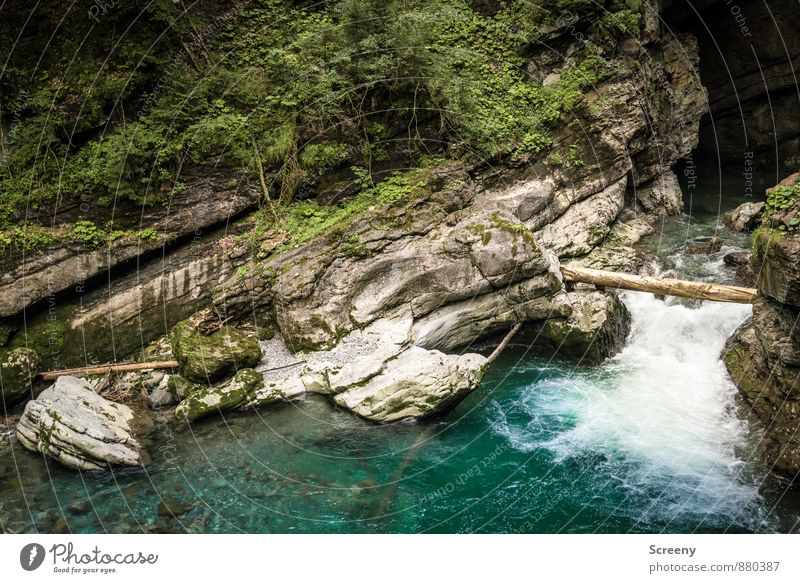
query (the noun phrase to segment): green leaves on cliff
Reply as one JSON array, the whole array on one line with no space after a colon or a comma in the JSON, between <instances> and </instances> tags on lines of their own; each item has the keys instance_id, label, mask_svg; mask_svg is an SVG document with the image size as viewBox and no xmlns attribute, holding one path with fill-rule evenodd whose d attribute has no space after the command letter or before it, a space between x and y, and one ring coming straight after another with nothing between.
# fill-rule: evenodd
<instances>
[{"instance_id":1,"label":"green leaves on cliff","mask_svg":"<svg viewBox=\"0 0 800 583\"><path fill-rule=\"evenodd\" d=\"M122 3L95 24L82 13L66 12L67 32L58 34L40 64L15 58L2 78L2 113L14 119L12 131L2 142L0 228L23 213L79 197L101 206L120 198L143 204L168 203L186 168L203 164L256 176L258 158L263 161L267 185L287 203L299 188L310 194L326 175L356 165L372 173L375 166L402 157L402 164L414 163L425 152L457 147L454 152L472 151L482 156L537 153L549 144L551 130L580 99L586 90L612 72L594 40L569 56L559 78L546 86L532 77L528 67L542 27L566 9L611 34L634 33L639 15L619 0L607 0L608 15L595 3L582 0L560 0L549 10L522 0L495 1L478 10L467 0L339 0L325 4L274 0L234 3L211 0L192 5L192 13L167 0L158 0L140 15L137 7ZM38 33L20 41L38 50L64 14L41 9Z\"/></svg>"},{"instance_id":2,"label":"green leaves on cliff","mask_svg":"<svg viewBox=\"0 0 800 583\"><path fill-rule=\"evenodd\" d=\"M768 195L762 218L762 226L774 228L781 232L795 232L800 226L800 178L796 177L793 183L776 186Z\"/></svg>"}]
</instances>

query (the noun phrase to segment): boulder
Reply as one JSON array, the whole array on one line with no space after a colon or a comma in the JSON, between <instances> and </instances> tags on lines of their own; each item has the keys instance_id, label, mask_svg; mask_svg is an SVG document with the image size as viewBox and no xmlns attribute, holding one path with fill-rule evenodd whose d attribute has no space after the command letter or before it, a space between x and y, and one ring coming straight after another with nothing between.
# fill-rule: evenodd
<instances>
[{"instance_id":1,"label":"boulder","mask_svg":"<svg viewBox=\"0 0 800 583\"><path fill-rule=\"evenodd\" d=\"M630 330L631 315L616 293L585 290L579 290L564 294L563 302L571 308L571 314L566 318L550 318L542 324L535 327L537 334L536 342L555 348L558 354L562 354L586 364L596 364L617 353L623 346Z\"/></svg>"},{"instance_id":2,"label":"boulder","mask_svg":"<svg viewBox=\"0 0 800 583\"><path fill-rule=\"evenodd\" d=\"M657 216L662 215L677 215L683 211L683 194L676 175L671 171L667 171L648 183L641 185L635 189L635 197L647 212Z\"/></svg>"},{"instance_id":3,"label":"boulder","mask_svg":"<svg viewBox=\"0 0 800 583\"><path fill-rule=\"evenodd\" d=\"M167 388L170 393L176 397L179 401L184 399L197 389L198 385L187 380L179 375L169 375L167 381Z\"/></svg>"},{"instance_id":4,"label":"boulder","mask_svg":"<svg viewBox=\"0 0 800 583\"><path fill-rule=\"evenodd\" d=\"M39 371L40 358L33 350L26 348L17 348L8 352L0 361L0 394L2 398L2 405L7 409L12 405L26 398L31 396L31 383Z\"/></svg>"},{"instance_id":5,"label":"boulder","mask_svg":"<svg viewBox=\"0 0 800 583\"><path fill-rule=\"evenodd\" d=\"M431 351L412 346L387 363L383 371L361 386L355 386L333 397L336 403L349 409L361 416L374 421L387 422L408 418L422 418L442 411L456 403L479 385L485 372L486 358L477 354L447 355L438 351Z\"/></svg>"},{"instance_id":6,"label":"boulder","mask_svg":"<svg viewBox=\"0 0 800 583\"><path fill-rule=\"evenodd\" d=\"M148 396L148 403L151 408L156 409L170 406L178 402L178 398L177 394L170 386L169 381L171 377L170 375L163 375L161 380L152 390Z\"/></svg>"},{"instance_id":7,"label":"boulder","mask_svg":"<svg viewBox=\"0 0 800 583\"><path fill-rule=\"evenodd\" d=\"M233 375L237 370L256 366L262 358L261 349L257 340L234 328L225 326L209 335L202 335L188 319L177 324L172 330L171 339L173 353L180 366L181 375L189 381L209 384Z\"/></svg>"},{"instance_id":8,"label":"boulder","mask_svg":"<svg viewBox=\"0 0 800 583\"><path fill-rule=\"evenodd\" d=\"M751 287L755 287L756 283L755 276L752 269L751 263L752 253L748 252L736 252L726 254L723 258L724 265L734 269L740 285Z\"/></svg>"},{"instance_id":9,"label":"boulder","mask_svg":"<svg viewBox=\"0 0 800 583\"><path fill-rule=\"evenodd\" d=\"M762 227L755 231L753 238L753 264L756 274L759 290L764 294L778 301L800 308L800 236Z\"/></svg>"},{"instance_id":10,"label":"boulder","mask_svg":"<svg viewBox=\"0 0 800 583\"><path fill-rule=\"evenodd\" d=\"M250 368L240 369L240 370L224 384L220 386L199 387L192 391L178 406L175 411L176 418L192 421L217 413L235 409L247 403L257 391L263 388L264 379L262 374Z\"/></svg>"},{"instance_id":11,"label":"boulder","mask_svg":"<svg viewBox=\"0 0 800 583\"><path fill-rule=\"evenodd\" d=\"M134 413L127 406L110 402L94 392L86 381L71 376L62 376L34 400L28 402L17 427L17 436L21 444L29 450L42 453L69 467L82 470L94 470L107 469L110 465L133 466L143 466L141 447L133 433Z\"/></svg>"},{"instance_id":12,"label":"boulder","mask_svg":"<svg viewBox=\"0 0 800 583\"><path fill-rule=\"evenodd\" d=\"M726 213L723 218L723 222L725 226L734 231L741 232L749 232L758 227L765 206L765 202L745 202L737 207L733 210Z\"/></svg>"},{"instance_id":13,"label":"boulder","mask_svg":"<svg viewBox=\"0 0 800 583\"><path fill-rule=\"evenodd\" d=\"M686 249L684 253L686 255L691 255L712 254L718 252L722 248L723 242L720 237L714 237L703 241Z\"/></svg>"}]
</instances>

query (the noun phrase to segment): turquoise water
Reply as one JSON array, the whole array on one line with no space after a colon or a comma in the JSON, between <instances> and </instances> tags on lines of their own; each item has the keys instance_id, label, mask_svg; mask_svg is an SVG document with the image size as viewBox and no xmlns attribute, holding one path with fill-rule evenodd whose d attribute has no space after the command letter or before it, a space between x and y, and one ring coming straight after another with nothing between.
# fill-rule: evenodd
<instances>
[{"instance_id":1,"label":"turquoise water","mask_svg":"<svg viewBox=\"0 0 800 583\"><path fill-rule=\"evenodd\" d=\"M521 334L493 366L480 388L447 414L430 422L379 426L364 421L317 398L175 428L159 418L148 448L154 461L146 469L100 474L76 474L7 442L0 446L0 528L12 532L368 532L537 532L766 532L799 530L800 495L762 467L754 450L759 437L742 418L744 410L718 356L726 339L749 314L749 306L658 300L647 294L627 293L623 297L633 316L633 329L623 352L598 367L580 367L530 348ZM734 281L733 273L723 265L722 254L748 245L747 238L719 228L719 212L696 209L696 218L670 219L643 245L667 267L703 280ZM682 253L693 237L718 233L726 240L721 253L689 258ZM177 517L159 515L159 506L165 497Z\"/></svg>"},{"instance_id":2,"label":"turquoise water","mask_svg":"<svg viewBox=\"0 0 800 583\"><path fill-rule=\"evenodd\" d=\"M494 366L481 387L445 417L423 424L372 425L315 398L261 411L256 415L233 415L177 429L160 423L150 448L154 460L148 470L83 475L65 470L17 447L1 456L0 518L6 531L147 532L762 532L796 529L797 511L780 480L769 477L753 456L755 438L736 414L735 392L717 358L724 339L746 314L747 307L708 303L699 308L661 302L645 294L628 294L625 299L634 315L634 329L626 350L600 367L586 368L531 352L524 342L511 347ZM157 515L161 497L175 499L185 512L176 518Z\"/></svg>"}]
</instances>

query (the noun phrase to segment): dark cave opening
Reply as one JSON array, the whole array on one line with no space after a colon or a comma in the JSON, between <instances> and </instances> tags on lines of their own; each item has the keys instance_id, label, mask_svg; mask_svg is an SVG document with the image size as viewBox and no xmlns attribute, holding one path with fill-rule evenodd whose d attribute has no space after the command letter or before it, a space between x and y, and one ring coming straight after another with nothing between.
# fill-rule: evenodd
<instances>
[{"instance_id":1,"label":"dark cave opening","mask_svg":"<svg viewBox=\"0 0 800 583\"><path fill-rule=\"evenodd\" d=\"M689 32L698 39L700 59L699 74L708 95L709 110L701 120L698 144L694 151L678 162L675 170L685 188L690 185L704 191L717 191L721 197L738 199L763 198L765 190L800 168L800 88L793 63L800 61L800 26L797 21L795 3L790 0L776 0L766 3L761 0L665 0L662 15L666 28L673 33Z\"/></svg>"}]
</instances>

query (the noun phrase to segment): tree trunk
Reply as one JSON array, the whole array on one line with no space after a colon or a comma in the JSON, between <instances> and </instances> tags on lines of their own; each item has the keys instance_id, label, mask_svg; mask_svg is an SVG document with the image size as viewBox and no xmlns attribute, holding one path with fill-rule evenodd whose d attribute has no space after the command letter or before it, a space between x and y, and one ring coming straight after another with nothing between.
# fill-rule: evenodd
<instances>
[{"instance_id":1,"label":"tree trunk","mask_svg":"<svg viewBox=\"0 0 800 583\"><path fill-rule=\"evenodd\" d=\"M622 289L647 292L663 295L670 295L688 298L734 303L751 304L758 294L757 289L675 279L636 275L578 267L568 267L561 265L561 272L566 282L577 282Z\"/></svg>"}]
</instances>

